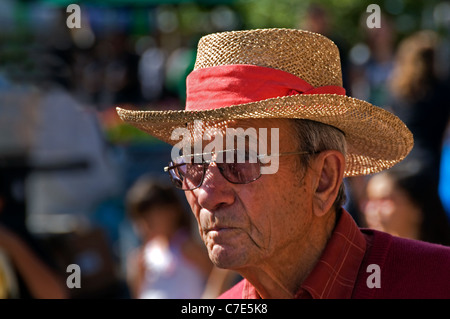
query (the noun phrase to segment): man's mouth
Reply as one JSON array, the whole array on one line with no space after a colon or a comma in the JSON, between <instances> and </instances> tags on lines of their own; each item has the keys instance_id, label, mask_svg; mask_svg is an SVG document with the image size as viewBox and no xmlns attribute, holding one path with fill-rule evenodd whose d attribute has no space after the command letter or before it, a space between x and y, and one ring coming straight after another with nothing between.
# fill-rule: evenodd
<instances>
[{"instance_id":1,"label":"man's mouth","mask_svg":"<svg viewBox=\"0 0 450 319\"><path fill-rule=\"evenodd\" d=\"M206 231L206 233L213 232L223 232L232 230L236 229L235 227L221 226L213 226L215 227L208 228Z\"/></svg>"}]
</instances>

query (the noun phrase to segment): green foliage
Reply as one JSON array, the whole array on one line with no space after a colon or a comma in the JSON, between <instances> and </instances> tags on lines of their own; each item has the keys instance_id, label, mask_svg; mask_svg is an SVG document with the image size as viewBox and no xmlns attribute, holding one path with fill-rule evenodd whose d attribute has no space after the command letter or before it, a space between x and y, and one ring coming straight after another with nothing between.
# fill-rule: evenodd
<instances>
[{"instance_id":1,"label":"green foliage","mask_svg":"<svg viewBox=\"0 0 450 319\"><path fill-rule=\"evenodd\" d=\"M382 0L304 0L300 1L292 0L237 0L234 7L241 13L244 29L279 27L296 28L302 28L304 23L307 11L310 5L317 4L326 9L331 20L332 33L343 39L351 45L364 40L366 18L371 14L366 12L368 5L373 4L379 5L382 13L392 20L399 39L420 29L429 28L439 31L448 32L435 25L433 18L433 12L435 5L443 1L437 0Z\"/></svg>"},{"instance_id":2,"label":"green foliage","mask_svg":"<svg viewBox=\"0 0 450 319\"><path fill-rule=\"evenodd\" d=\"M113 127L106 129L105 132L107 138L109 142L116 144L141 143L145 143L150 144L162 143L160 141L146 133L132 126L124 124L120 124Z\"/></svg>"},{"instance_id":3,"label":"green foliage","mask_svg":"<svg viewBox=\"0 0 450 319\"><path fill-rule=\"evenodd\" d=\"M307 10L311 4L318 4L326 8L332 21L334 31L347 38L353 38L357 37L358 31L357 31L360 19L360 15L366 11L367 5L374 2L369 0L324 0L318 1L306 0L302 1L290 0L242 0L237 2L236 6L242 15L245 28L264 28L273 27L302 28Z\"/></svg>"}]
</instances>

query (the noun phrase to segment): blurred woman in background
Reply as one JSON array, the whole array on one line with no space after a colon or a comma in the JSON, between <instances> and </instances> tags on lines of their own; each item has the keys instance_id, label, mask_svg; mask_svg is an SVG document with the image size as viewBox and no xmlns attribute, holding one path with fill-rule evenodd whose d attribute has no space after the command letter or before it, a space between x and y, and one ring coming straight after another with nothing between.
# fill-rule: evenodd
<instances>
[{"instance_id":1,"label":"blurred woman in background","mask_svg":"<svg viewBox=\"0 0 450 319\"><path fill-rule=\"evenodd\" d=\"M397 236L425 241L445 245L450 245L450 225L445 212L437 193L434 189L429 187L431 177L426 174L418 174L402 168L394 168L384 172L374 175L369 179L367 186L367 202L363 210L363 220L368 228L384 231Z\"/></svg>"},{"instance_id":2,"label":"blurred woman in background","mask_svg":"<svg viewBox=\"0 0 450 319\"><path fill-rule=\"evenodd\" d=\"M404 39L399 45L396 56L395 65L390 81L390 88L392 99L390 103L392 110L407 126L414 135L414 146L406 161L413 161L416 167L430 176L433 184L429 187L437 187L439 180L440 164L444 137L450 116L450 109L449 105L450 93L448 82L444 78L448 76L437 57L439 56L439 39L436 33L432 31L420 31Z\"/></svg>"},{"instance_id":3,"label":"blurred woman in background","mask_svg":"<svg viewBox=\"0 0 450 319\"><path fill-rule=\"evenodd\" d=\"M132 298L149 299L192 299L201 298L208 278L212 269L212 265L205 250L191 236L189 216L181 204L177 195L171 187L165 187L156 183L147 177L143 177L134 184L127 194L127 210L142 244L128 257L128 283Z\"/></svg>"}]
</instances>

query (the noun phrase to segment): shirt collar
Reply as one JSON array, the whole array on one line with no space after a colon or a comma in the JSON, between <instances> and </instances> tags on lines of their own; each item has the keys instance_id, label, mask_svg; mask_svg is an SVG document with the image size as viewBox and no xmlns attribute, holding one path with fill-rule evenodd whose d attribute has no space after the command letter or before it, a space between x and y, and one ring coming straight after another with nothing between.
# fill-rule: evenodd
<instances>
[{"instance_id":1,"label":"shirt collar","mask_svg":"<svg viewBox=\"0 0 450 319\"><path fill-rule=\"evenodd\" d=\"M352 217L345 209L342 209L338 222L319 260L313 270L304 281L294 298L298 299L309 298L319 299L323 298L336 299L350 298L352 294L361 263L365 253L366 247L366 241ZM242 293L242 299L254 299L260 297L254 286L249 281L245 280Z\"/></svg>"}]
</instances>

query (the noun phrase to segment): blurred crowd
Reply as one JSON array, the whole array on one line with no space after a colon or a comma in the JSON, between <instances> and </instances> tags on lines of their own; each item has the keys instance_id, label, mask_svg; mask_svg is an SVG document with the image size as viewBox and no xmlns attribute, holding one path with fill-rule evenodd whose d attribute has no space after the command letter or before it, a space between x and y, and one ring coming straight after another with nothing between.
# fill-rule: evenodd
<instances>
[{"instance_id":1,"label":"blurred crowd","mask_svg":"<svg viewBox=\"0 0 450 319\"><path fill-rule=\"evenodd\" d=\"M50 2L9 0L0 2L0 95L0 298L214 298L240 279L239 275L213 267L200 240L194 221L180 191L168 187L163 168L169 159L170 147L122 123L115 113L115 105L149 110L184 109L185 78L193 68L198 38L207 33L248 28L244 18L234 1L190 3L184 6L156 4L135 6L81 5L81 29L68 29L66 7L50 6ZM334 31L333 8L316 4L306 7L298 24L290 26L324 34L333 40L340 49L344 84L347 94L391 111L404 121L414 135L415 145L407 159L387 172L365 177L354 177L346 180L347 198L346 207L360 226L382 230L399 236L450 245L450 59L450 5L440 1L433 8L440 27L432 28L425 20L420 28L400 37L397 31L410 20L400 23L388 14L381 14L381 28L369 29L365 23L367 12L361 11L359 27L360 39L352 42ZM68 288L70 264L80 265L81 288Z\"/></svg>"}]
</instances>

